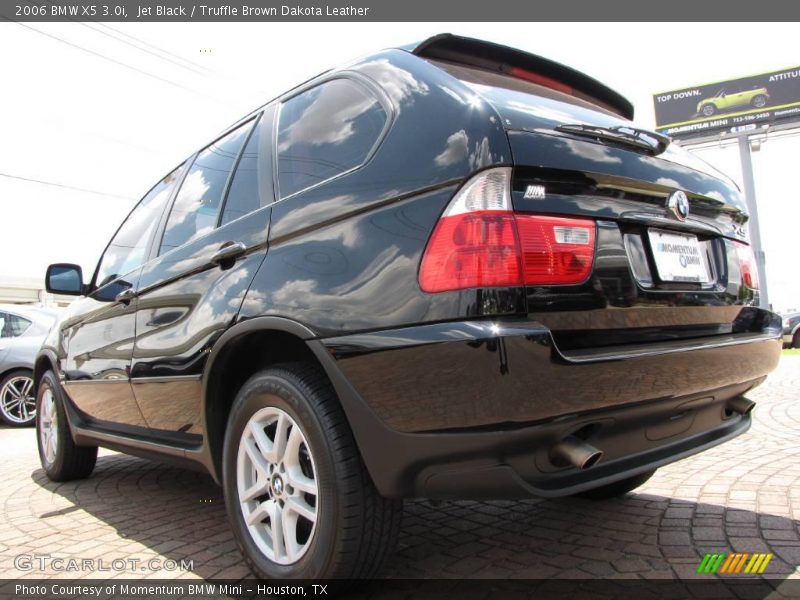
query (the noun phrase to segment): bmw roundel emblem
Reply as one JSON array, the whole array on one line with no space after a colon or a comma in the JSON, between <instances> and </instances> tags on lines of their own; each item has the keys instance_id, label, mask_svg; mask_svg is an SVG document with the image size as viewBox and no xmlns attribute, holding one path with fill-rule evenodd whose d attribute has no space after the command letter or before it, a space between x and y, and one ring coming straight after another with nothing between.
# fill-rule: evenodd
<instances>
[{"instance_id":1,"label":"bmw roundel emblem","mask_svg":"<svg viewBox=\"0 0 800 600\"><path fill-rule=\"evenodd\" d=\"M666 206L669 212L677 219L683 221L689 216L690 210L690 205L687 195L682 191L675 191L668 196Z\"/></svg>"}]
</instances>

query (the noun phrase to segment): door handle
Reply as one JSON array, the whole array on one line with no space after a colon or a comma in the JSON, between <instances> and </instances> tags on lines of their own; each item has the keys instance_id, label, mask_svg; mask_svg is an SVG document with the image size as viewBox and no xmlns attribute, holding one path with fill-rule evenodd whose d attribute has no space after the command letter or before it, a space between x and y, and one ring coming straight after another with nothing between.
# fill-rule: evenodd
<instances>
[{"instance_id":1,"label":"door handle","mask_svg":"<svg viewBox=\"0 0 800 600\"><path fill-rule=\"evenodd\" d=\"M234 242L230 241L225 243L210 257L210 262L215 265L217 265L224 269L230 268L236 260L246 252L247 248L242 242Z\"/></svg>"},{"instance_id":2,"label":"door handle","mask_svg":"<svg viewBox=\"0 0 800 600\"><path fill-rule=\"evenodd\" d=\"M129 288L122 291L115 296L115 301L123 304L128 305L136 296L135 292L130 288Z\"/></svg>"}]
</instances>

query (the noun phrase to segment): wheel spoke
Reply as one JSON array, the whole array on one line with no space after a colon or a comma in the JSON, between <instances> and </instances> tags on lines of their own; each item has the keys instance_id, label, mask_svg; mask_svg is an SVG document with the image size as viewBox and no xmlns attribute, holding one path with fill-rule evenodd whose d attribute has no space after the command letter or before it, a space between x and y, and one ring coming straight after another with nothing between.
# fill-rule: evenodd
<instances>
[{"instance_id":1,"label":"wheel spoke","mask_svg":"<svg viewBox=\"0 0 800 600\"><path fill-rule=\"evenodd\" d=\"M290 423L285 413L281 412L278 416L273 444L273 456L276 458L272 461L277 464L284 459L286 449L288 430Z\"/></svg>"},{"instance_id":2,"label":"wheel spoke","mask_svg":"<svg viewBox=\"0 0 800 600\"><path fill-rule=\"evenodd\" d=\"M303 501L297 497L290 497L285 504L285 510L290 511L306 519L312 523L316 523L316 512L314 508L308 505Z\"/></svg>"},{"instance_id":3,"label":"wheel spoke","mask_svg":"<svg viewBox=\"0 0 800 600\"><path fill-rule=\"evenodd\" d=\"M3 403L7 411L10 411L18 407L21 403L21 399L13 399L11 400Z\"/></svg>"},{"instance_id":4,"label":"wheel spoke","mask_svg":"<svg viewBox=\"0 0 800 600\"><path fill-rule=\"evenodd\" d=\"M54 420L53 414L54 410L54 402L51 395L50 396L48 391L48 395L45 398L43 404L45 408L45 411L48 417L48 421L51 422Z\"/></svg>"},{"instance_id":5,"label":"wheel spoke","mask_svg":"<svg viewBox=\"0 0 800 600\"><path fill-rule=\"evenodd\" d=\"M297 540L296 530L297 524L297 517L288 510L288 504L286 504L283 509L281 516L281 521L282 537L286 552L286 556L289 561L294 561L300 549Z\"/></svg>"},{"instance_id":6,"label":"wheel spoke","mask_svg":"<svg viewBox=\"0 0 800 600\"><path fill-rule=\"evenodd\" d=\"M270 505L274 503L271 499L269 501L258 504L249 514L246 519L247 524L251 526L258 526L266 517L272 518L272 511Z\"/></svg>"},{"instance_id":7,"label":"wheel spoke","mask_svg":"<svg viewBox=\"0 0 800 600\"><path fill-rule=\"evenodd\" d=\"M7 390L11 395L14 399L19 399L23 396L22 395L18 389L16 387L15 382L10 382L7 386Z\"/></svg>"},{"instance_id":8,"label":"wheel spoke","mask_svg":"<svg viewBox=\"0 0 800 600\"><path fill-rule=\"evenodd\" d=\"M284 456L284 462L287 468L295 467L299 467L299 456L300 448L303 442L303 437L299 427L293 427L287 441Z\"/></svg>"},{"instance_id":9,"label":"wheel spoke","mask_svg":"<svg viewBox=\"0 0 800 600\"><path fill-rule=\"evenodd\" d=\"M266 493L268 485L267 481L259 479L251 486L243 491L241 488L242 483L240 480L240 489L239 493L240 501L245 502L251 501Z\"/></svg>"},{"instance_id":10,"label":"wheel spoke","mask_svg":"<svg viewBox=\"0 0 800 600\"><path fill-rule=\"evenodd\" d=\"M33 387L33 380L31 379L27 379L24 384L23 387L22 392L24 396L29 397L30 395L31 388Z\"/></svg>"},{"instance_id":11,"label":"wheel spoke","mask_svg":"<svg viewBox=\"0 0 800 600\"><path fill-rule=\"evenodd\" d=\"M287 471L287 482L294 488L302 492L312 494L316 496L318 492L315 480L309 478L302 474L299 468Z\"/></svg>"},{"instance_id":12,"label":"wheel spoke","mask_svg":"<svg viewBox=\"0 0 800 600\"><path fill-rule=\"evenodd\" d=\"M48 454L51 458L51 460L55 460L56 450L56 437L55 433L51 430L48 441L49 450Z\"/></svg>"},{"instance_id":13,"label":"wheel spoke","mask_svg":"<svg viewBox=\"0 0 800 600\"><path fill-rule=\"evenodd\" d=\"M250 422L248 426L257 447L261 455L268 461L272 463L276 462L272 456L274 444L268 437L263 427L259 424Z\"/></svg>"},{"instance_id":14,"label":"wheel spoke","mask_svg":"<svg viewBox=\"0 0 800 600\"><path fill-rule=\"evenodd\" d=\"M271 500L269 509L270 515L270 532L272 540L274 553L276 558L281 558L286 553L285 549L283 525L283 513L277 501Z\"/></svg>"},{"instance_id":15,"label":"wheel spoke","mask_svg":"<svg viewBox=\"0 0 800 600\"><path fill-rule=\"evenodd\" d=\"M269 478L269 463L265 457L261 453L252 439L248 439L244 441L244 447L247 454L260 477L265 480Z\"/></svg>"}]
</instances>

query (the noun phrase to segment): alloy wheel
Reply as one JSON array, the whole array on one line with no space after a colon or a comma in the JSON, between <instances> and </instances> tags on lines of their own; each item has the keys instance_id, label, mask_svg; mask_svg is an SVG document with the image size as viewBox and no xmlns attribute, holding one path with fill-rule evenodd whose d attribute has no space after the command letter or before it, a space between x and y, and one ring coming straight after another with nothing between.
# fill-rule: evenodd
<instances>
[{"instance_id":1,"label":"alloy wheel","mask_svg":"<svg viewBox=\"0 0 800 600\"><path fill-rule=\"evenodd\" d=\"M0 408L5 416L14 423L23 424L31 422L35 416L36 412L36 402L35 398L32 394L33 386L33 379L24 375L20 375L7 380L0 391Z\"/></svg>"},{"instance_id":2,"label":"alloy wheel","mask_svg":"<svg viewBox=\"0 0 800 600\"><path fill-rule=\"evenodd\" d=\"M251 537L261 552L270 560L281 565L291 565L303 557L313 541L320 508L316 471L308 442L300 427L290 415L275 406L259 409L249 420L240 439L237 460L237 487L241 512Z\"/></svg>"},{"instance_id":3,"label":"alloy wheel","mask_svg":"<svg viewBox=\"0 0 800 600\"><path fill-rule=\"evenodd\" d=\"M42 451L45 460L47 464L51 464L55 461L56 457L58 441L58 415L55 404L55 398L52 390L48 388L42 392L41 411L39 418L39 432Z\"/></svg>"}]
</instances>

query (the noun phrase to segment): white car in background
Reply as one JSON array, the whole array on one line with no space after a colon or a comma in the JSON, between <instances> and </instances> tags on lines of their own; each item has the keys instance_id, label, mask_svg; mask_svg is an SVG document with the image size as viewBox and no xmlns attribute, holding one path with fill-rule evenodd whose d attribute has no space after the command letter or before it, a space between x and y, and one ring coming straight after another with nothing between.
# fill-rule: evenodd
<instances>
[{"instance_id":1,"label":"white car in background","mask_svg":"<svg viewBox=\"0 0 800 600\"><path fill-rule=\"evenodd\" d=\"M33 394L33 370L35 357L47 334L57 318L57 310L21 305L0 305L0 419L8 425L17 427L33 425L35 418L35 398Z\"/></svg>"}]
</instances>

